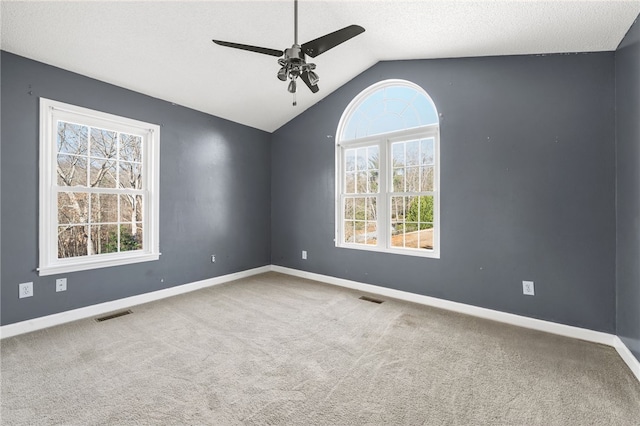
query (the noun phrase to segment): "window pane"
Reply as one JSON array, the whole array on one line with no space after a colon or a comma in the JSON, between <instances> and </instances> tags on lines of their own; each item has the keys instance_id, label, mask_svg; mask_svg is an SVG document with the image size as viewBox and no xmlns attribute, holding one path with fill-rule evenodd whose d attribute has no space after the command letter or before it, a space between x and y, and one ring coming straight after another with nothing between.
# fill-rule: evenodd
<instances>
[{"instance_id":1,"label":"window pane","mask_svg":"<svg viewBox=\"0 0 640 426\"><path fill-rule=\"evenodd\" d=\"M90 181L91 187L110 188L116 188L116 162L111 160L91 159L90 162Z\"/></svg>"},{"instance_id":2,"label":"window pane","mask_svg":"<svg viewBox=\"0 0 640 426\"><path fill-rule=\"evenodd\" d=\"M375 119L370 122L367 134L372 135L387 133L395 130L399 130L405 128L405 124L403 119L400 115L385 114L375 118Z\"/></svg>"},{"instance_id":3,"label":"window pane","mask_svg":"<svg viewBox=\"0 0 640 426\"><path fill-rule=\"evenodd\" d=\"M65 258L83 256L87 256L87 246L88 242L87 233L87 226L68 226L64 227L62 226L58 228L58 258Z\"/></svg>"},{"instance_id":4,"label":"window pane","mask_svg":"<svg viewBox=\"0 0 640 426\"><path fill-rule=\"evenodd\" d=\"M406 109L408 105L406 101L399 100L393 99L388 99L385 105L386 107L386 113L396 116L400 116L405 109ZM395 130L394 128L389 130Z\"/></svg>"},{"instance_id":5,"label":"window pane","mask_svg":"<svg viewBox=\"0 0 640 426\"><path fill-rule=\"evenodd\" d=\"M419 141L415 140L406 142L406 164L409 166L416 166L420 164L419 147L420 149Z\"/></svg>"},{"instance_id":6,"label":"window pane","mask_svg":"<svg viewBox=\"0 0 640 426\"><path fill-rule=\"evenodd\" d=\"M368 222L367 229L365 244L370 245L376 245L377 243L377 226L375 222Z\"/></svg>"},{"instance_id":7,"label":"window pane","mask_svg":"<svg viewBox=\"0 0 640 426\"><path fill-rule=\"evenodd\" d=\"M367 165L368 161L367 154L367 148L358 148L356 151L356 162L357 170L362 171L367 170Z\"/></svg>"},{"instance_id":8,"label":"window pane","mask_svg":"<svg viewBox=\"0 0 640 426\"><path fill-rule=\"evenodd\" d=\"M91 223L116 223L118 220L118 194L91 194Z\"/></svg>"},{"instance_id":9,"label":"window pane","mask_svg":"<svg viewBox=\"0 0 640 426\"><path fill-rule=\"evenodd\" d=\"M385 97L384 90L378 90L370 95L361 105L358 111L362 111L364 117L359 117L361 120L365 118L377 117L384 114L384 101Z\"/></svg>"},{"instance_id":10,"label":"window pane","mask_svg":"<svg viewBox=\"0 0 640 426\"><path fill-rule=\"evenodd\" d=\"M433 165L435 156L434 155L434 138L425 139L421 140L420 144L421 144L420 150L421 154L421 164L426 165Z\"/></svg>"},{"instance_id":11,"label":"window pane","mask_svg":"<svg viewBox=\"0 0 640 426\"><path fill-rule=\"evenodd\" d=\"M142 138L138 136L131 135L125 134L121 134L120 137L121 142L120 145L120 160L131 162L142 162Z\"/></svg>"},{"instance_id":12,"label":"window pane","mask_svg":"<svg viewBox=\"0 0 640 426\"><path fill-rule=\"evenodd\" d=\"M360 194L367 193L368 191L368 176L366 171L362 172L358 172L357 174L356 181L356 187L357 191L356 192Z\"/></svg>"},{"instance_id":13,"label":"window pane","mask_svg":"<svg viewBox=\"0 0 640 426\"><path fill-rule=\"evenodd\" d=\"M420 226L421 231L420 232L420 237L419 244L420 248L425 249L433 249L433 223L421 223Z\"/></svg>"},{"instance_id":14,"label":"window pane","mask_svg":"<svg viewBox=\"0 0 640 426\"><path fill-rule=\"evenodd\" d=\"M354 218L354 199L352 198L346 198L345 200L344 213L344 219L348 219L353 220Z\"/></svg>"},{"instance_id":15,"label":"window pane","mask_svg":"<svg viewBox=\"0 0 640 426\"><path fill-rule=\"evenodd\" d=\"M392 197L391 202L391 212L392 226L394 226L395 222L404 221L405 212L405 207L404 205L405 197Z\"/></svg>"},{"instance_id":16,"label":"window pane","mask_svg":"<svg viewBox=\"0 0 640 426\"><path fill-rule=\"evenodd\" d=\"M391 242L391 246L394 247L404 247L404 224L400 223L398 223L392 230Z\"/></svg>"},{"instance_id":17,"label":"window pane","mask_svg":"<svg viewBox=\"0 0 640 426\"><path fill-rule=\"evenodd\" d=\"M116 224L104 225L91 225L91 240L93 248L93 254L103 254L117 252L118 250L118 227Z\"/></svg>"},{"instance_id":18,"label":"window pane","mask_svg":"<svg viewBox=\"0 0 640 426\"><path fill-rule=\"evenodd\" d=\"M367 163L368 171L368 193L377 193L379 190L379 150L377 146L372 146L367 148L368 164Z\"/></svg>"},{"instance_id":19,"label":"window pane","mask_svg":"<svg viewBox=\"0 0 640 426\"><path fill-rule=\"evenodd\" d=\"M141 250L144 249L143 240L143 226L142 222L137 222L136 225L137 229L135 234L137 245L137 250Z\"/></svg>"},{"instance_id":20,"label":"window pane","mask_svg":"<svg viewBox=\"0 0 640 426\"><path fill-rule=\"evenodd\" d=\"M370 221L374 221L377 220L377 211L376 198L374 197L367 197L366 200L366 220Z\"/></svg>"},{"instance_id":21,"label":"window pane","mask_svg":"<svg viewBox=\"0 0 640 426\"><path fill-rule=\"evenodd\" d=\"M393 173L393 192L404 192L405 190L405 172L404 168L394 168Z\"/></svg>"},{"instance_id":22,"label":"window pane","mask_svg":"<svg viewBox=\"0 0 640 426\"><path fill-rule=\"evenodd\" d=\"M129 162L122 162L121 160L119 174L120 172L120 188L142 189L142 164Z\"/></svg>"},{"instance_id":23,"label":"window pane","mask_svg":"<svg viewBox=\"0 0 640 426\"><path fill-rule=\"evenodd\" d=\"M405 159L404 142L392 143L392 161L393 167L403 167L405 164Z\"/></svg>"},{"instance_id":24,"label":"window pane","mask_svg":"<svg viewBox=\"0 0 640 426\"><path fill-rule=\"evenodd\" d=\"M378 171L374 171L370 170L368 173L368 192L371 193L378 193L379 189L379 175Z\"/></svg>"},{"instance_id":25,"label":"window pane","mask_svg":"<svg viewBox=\"0 0 640 426\"><path fill-rule=\"evenodd\" d=\"M406 222L404 230L405 234L404 237L405 248L418 248L418 238L419 240L418 224L414 222Z\"/></svg>"},{"instance_id":26,"label":"window pane","mask_svg":"<svg viewBox=\"0 0 640 426\"><path fill-rule=\"evenodd\" d=\"M365 241L365 235L366 231L365 229L366 225L366 221L360 221L356 220L354 223L354 242L358 244L363 244Z\"/></svg>"},{"instance_id":27,"label":"window pane","mask_svg":"<svg viewBox=\"0 0 640 426\"><path fill-rule=\"evenodd\" d=\"M420 126L420 116L413 106L407 108L402 114L402 118L405 126L405 128L412 128Z\"/></svg>"},{"instance_id":28,"label":"window pane","mask_svg":"<svg viewBox=\"0 0 640 426\"><path fill-rule=\"evenodd\" d=\"M365 220L366 214L366 209L365 198L361 197L357 197L359 198L355 198L355 219L358 220Z\"/></svg>"},{"instance_id":29,"label":"window pane","mask_svg":"<svg viewBox=\"0 0 640 426\"><path fill-rule=\"evenodd\" d=\"M136 221L142 221L143 219L143 214L142 216L143 208L143 200L142 195L136 195L135 214Z\"/></svg>"},{"instance_id":30,"label":"window pane","mask_svg":"<svg viewBox=\"0 0 640 426\"><path fill-rule=\"evenodd\" d=\"M368 166L369 170L379 170L379 150L378 146L371 146L367 148Z\"/></svg>"},{"instance_id":31,"label":"window pane","mask_svg":"<svg viewBox=\"0 0 640 426\"><path fill-rule=\"evenodd\" d=\"M355 172L347 172L345 178L345 193L349 193L350 194L355 193L355 187L356 177Z\"/></svg>"},{"instance_id":32,"label":"window pane","mask_svg":"<svg viewBox=\"0 0 640 426\"><path fill-rule=\"evenodd\" d=\"M420 176L421 182L420 191L433 191L434 187L434 166L423 166L420 171Z\"/></svg>"},{"instance_id":33,"label":"window pane","mask_svg":"<svg viewBox=\"0 0 640 426\"><path fill-rule=\"evenodd\" d=\"M385 98L390 99L401 100L405 105L414 99L416 95L415 89L409 87L403 86L389 86L384 89Z\"/></svg>"},{"instance_id":34,"label":"window pane","mask_svg":"<svg viewBox=\"0 0 640 426\"><path fill-rule=\"evenodd\" d=\"M437 113L433 104L427 97L423 96L418 96L414 99L413 104L416 110L419 111L421 118L421 125L433 124L437 124L439 121Z\"/></svg>"},{"instance_id":35,"label":"window pane","mask_svg":"<svg viewBox=\"0 0 640 426\"><path fill-rule=\"evenodd\" d=\"M136 222L131 224L123 225L120 226L120 251L129 251L138 250L142 249L142 228Z\"/></svg>"},{"instance_id":36,"label":"window pane","mask_svg":"<svg viewBox=\"0 0 640 426\"><path fill-rule=\"evenodd\" d=\"M407 232L407 224L409 213L409 208L414 197L403 197L392 197L391 204L391 226L392 230L391 234L391 245L394 247L405 247L405 235Z\"/></svg>"},{"instance_id":37,"label":"window pane","mask_svg":"<svg viewBox=\"0 0 640 426\"><path fill-rule=\"evenodd\" d=\"M59 154L57 157L57 184L60 186L87 186L87 162L86 157L71 155Z\"/></svg>"},{"instance_id":38,"label":"window pane","mask_svg":"<svg viewBox=\"0 0 640 426\"><path fill-rule=\"evenodd\" d=\"M420 168L417 166L414 167L406 167L406 175L405 177L406 181L406 192L420 192Z\"/></svg>"},{"instance_id":39,"label":"window pane","mask_svg":"<svg viewBox=\"0 0 640 426\"><path fill-rule=\"evenodd\" d=\"M118 133L101 129L93 128L91 130L91 135L90 156L105 159L116 158L117 150L117 134Z\"/></svg>"},{"instance_id":40,"label":"window pane","mask_svg":"<svg viewBox=\"0 0 640 426\"><path fill-rule=\"evenodd\" d=\"M354 222L352 221L345 221L344 224L344 242L348 243L352 243L355 242L354 235L355 237Z\"/></svg>"},{"instance_id":41,"label":"window pane","mask_svg":"<svg viewBox=\"0 0 640 426\"><path fill-rule=\"evenodd\" d=\"M355 149L349 149L345 150L345 169L348 173L349 172L355 171Z\"/></svg>"},{"instance_id":42,"label":"window pane","mask_svg":"<svg viewBox=\"0 0 640 426\"><path fill-rule=\"evenodd\" d=\"M88 211L87 199L88 195L87 193L67 192L58 192L58 224L83 224L87 223Z\"/></svg>"},{"instance_id":43,"label":"window pane","mask_svg":"<svg viewBox=\"0 0 640 426\"><path fill-rule=\"evenodd\" d=\"M57 136L57 149L58 153L81 155L87 155L88 127L62 121L58 121Z\"/></svg>"},{"instance_id":44,"label":"window pane","mask_svg":"<svg viewBox=\"0 0 640 426\"><path fill-rule=\"evenodd\" d=\"M120 222L130 224L138 221L142 221L143 200L141 195L120 195Z\"/></svg>"}]
</instances>

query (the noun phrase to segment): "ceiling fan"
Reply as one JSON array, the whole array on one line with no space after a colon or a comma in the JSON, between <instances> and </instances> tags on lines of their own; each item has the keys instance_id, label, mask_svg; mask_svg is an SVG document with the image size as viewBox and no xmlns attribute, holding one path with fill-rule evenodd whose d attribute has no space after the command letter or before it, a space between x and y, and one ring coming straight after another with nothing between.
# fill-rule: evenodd
<instances>
[{"instance_id":1,"label":"ceiling fan","mask_svg":"<svg viewBox=\"0 0 640 426\"><path fill-rule=\"evenodd\" d=\"M217 40L211 40L215 43L222 46L245 50L277 57L285 56L277 60L280 68L276 76L282 81L290 80L287 90L294 95L293 105L296 105L295 95L297 86L296 80L299 76L313 93L319 92L318 84L319 78L315 72L316 64L306 62L307 55L313 58L354 37L365 31L363 27L356 25L351 25L300 45L298 43L298 0L294 0L294 42L291 48L284 49L284 51Z\"/></svg>"}]
</instances>

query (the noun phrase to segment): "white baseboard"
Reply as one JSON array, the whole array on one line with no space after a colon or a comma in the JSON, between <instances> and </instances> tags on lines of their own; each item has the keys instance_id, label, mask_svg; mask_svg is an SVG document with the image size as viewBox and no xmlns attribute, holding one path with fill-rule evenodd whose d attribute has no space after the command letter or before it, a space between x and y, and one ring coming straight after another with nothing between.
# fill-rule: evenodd
<instances>
[{"instance_id":1,"label":"white baseboard","mask_svg":"<svg viewBox=\"0 0 640 426\"><path fill-rule=\"evenodd\" d=\"M607 345L614 346L615 335L552 322L465 304L412 293L349 280L272 265L272 271L309 279L352 289L389 297L452 311L522 327Z\"/></svg>"},{"instance_id":2,"label":"white baseboard","mask_svg":"<svg viewBox=\"0 0 640 426\"><path fill-rule=\"evenodd\" d=\"M271 265L265 266L195 282L168 288L152 292L98 304L24 321L6 325L0 327L0 339L6 338L78 320L98 316L103 314L170 297L217 285L271 271Z\"/></svg>"},{"instance_id":3,"label":"white baseboard","mask_svg":"<svg viewBox=\"0 0 640 426\"><path fill-rule=\"evenodd\" d=\"M616 335L552 322L465 304L378 286L314 273L273 265L271 266L272 271L312 280L356 290L407 301L456 312L513 325L605 345L613 346L638 380L640 382L640 363L631 352Z\"/></svg>"},{"instance_id":4,"label":"white baseboard","mask_svg":"<svg viewBox=\"0 0 640 426\"><path fill-rule=\"evenodd\" d=\"M640 361L637 359L635 357L619 337L615 336L615 342L614 346L620 356L627 365L628 365L632 372L640 383Z\"/></svg>"},{"instance_id":5,"label":"white baseboard","mask_svg":"<svg viewBox=\"0 0 640 426\"><path fill-rule=\"evenodd\" d=\"M635 376L640 382L640 363L617 335L610 334L494 310L378 286L274 265L267 265L261 267L156 291L59 313L11 324L0 326L0 339L6 338L82 319L94 317L107 313L205 288L267 272L272 271L365 292L421 304L513 325L610 346L614 347Z\"/></svg>"}]
</instances>

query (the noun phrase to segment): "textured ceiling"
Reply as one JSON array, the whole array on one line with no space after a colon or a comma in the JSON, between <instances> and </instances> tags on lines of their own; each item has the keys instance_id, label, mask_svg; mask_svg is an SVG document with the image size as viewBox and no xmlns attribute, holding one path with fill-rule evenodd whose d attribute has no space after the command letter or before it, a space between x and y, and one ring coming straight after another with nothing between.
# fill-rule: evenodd
<instances>
[{"instance_id":1,"label":"textured ceiling","mask_svg":"<svg viewBox=\"0 0 640 426\"><path fill-rule=\"evenodd\" d=\"M299 39L302 43L351 24L363 25L367 32L314 59L320 79L320 92L313 94L300 85L295 108L284 83L276 79L277 58L213 45L211 38L278 49L290 47L293 42L293 1L137 1L25 1L3 0L1 8L1 46L4 50L266 131L275 130L369 67L382 60L611 51L615 49L640 12L640 1L563 1L490 0L472 1L402 1L380 0L358 1L299 1Z\"/></svg>"}]
</instances>

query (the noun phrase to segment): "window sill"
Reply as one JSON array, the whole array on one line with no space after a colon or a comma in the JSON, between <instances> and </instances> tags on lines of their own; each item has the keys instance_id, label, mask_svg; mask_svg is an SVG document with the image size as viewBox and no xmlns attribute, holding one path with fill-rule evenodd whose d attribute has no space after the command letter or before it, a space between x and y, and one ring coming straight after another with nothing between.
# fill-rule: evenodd
<instances>
[{"instance_id":1,"label":"window sill","mask_svg":"<svg viewBox=\"0 0 640 426\"><path fill-rule=\"evenodd\" d=\"M151 261L159 260L160 253L140 253L142 254L129 255L123 256L119 254L115 255L97 255L98 259L84 259L80 260L74 259L65 259L54 264L38 267L38 272L40 276L44 276L95 269Z\"/></svg>"},{"instance_id":2,"label":"window sill","mask_svg":"<svg viewBox=\"0 0 640 426\"><path fill-rule=\"evenodd\" d=\"M364 251L368 251L401 255L406 256L423 257L427 258L440 259L439 251L435 250L417 249L384 248L380 247L372 246L367 246L359 244L336 244L336 247L341 248L357 250Z\"/></svg>"}]
</instances>

